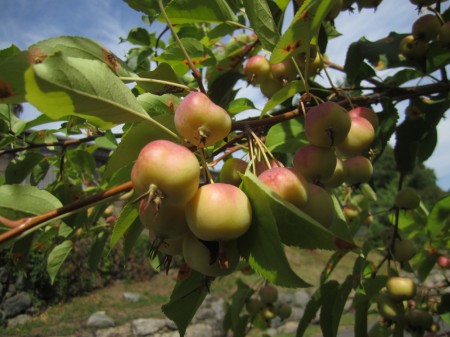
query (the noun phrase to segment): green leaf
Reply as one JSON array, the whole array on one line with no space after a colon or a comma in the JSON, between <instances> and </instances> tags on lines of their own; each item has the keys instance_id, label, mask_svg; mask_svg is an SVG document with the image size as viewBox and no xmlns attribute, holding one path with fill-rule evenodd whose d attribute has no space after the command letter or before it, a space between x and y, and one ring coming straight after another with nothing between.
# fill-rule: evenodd
<instances>
[{"instance_id":1,"label":"green leaf","mask_svg":"<svg viewBox=\"0 0 450 337\"><path fill-rule=\"evenodd\" d=\"M236 282L237 286L237 290L233 294L231 298L231 305L229 308L230 312L231 326L233 331L237 330L241 323L240 315L248 299L255 291L242 281L239 278Z\"/></svg>"},{"instance_id":2,"label":"green leaf","mask_svg":"<svg viewBox=\"0 0 450 337\"><path fill-rule=\"evenodd\" d=\"M0 118L4 120L7 126L7 130L4 131L6 132L10 129L16 134L20 134L29 127L27 127L27 122L20 119L13 113L14 109L12 105L6 104L0 104Z\"/></svg>"},{"instance_id":3,"label":"green leaf","mask_svg":"<svg viewBox=\"0 0 450 337\"><path fill-rule=\"evenodd\" d=\"M25 88L25 80L24 75L28 68L30 68L29 52L25 51L20 53L10 55L10 56L0 60L0 103L21 103L26 101L25 96L26 91Z\"/></svg>"},{"instance_id":4,"label":"green leaf","mask_svg":"<svg viewBox=\"0 0 450 337\"><path fill-rule=\"evenodd\" d=\"M299 148L305 146L308 142L305 135L303 122L300 118L296 118L280 123L276 124L270 128L268 134L267 133L266 145L271 152L291 154L295 152Z\"/></svg>"},{"instance_id":5,"label":"green leaf","mask_svg":"<svg viewBox=\"0 0 450 337\"><path fill-rule=\"evenodd\" d=\"M180 274L174 289L171 295L169 303L162 306L162 310L168 318L174 321L177 326L179 333L181 337L185 336L186 329L189 324L208 293L208 286L209 279L203 275L195 271L191 270L187 276L180 275Z\"/></svg>"},{"instance_id":6,"label":"green leaf","mask_svg":"<svg viewBox=\"0 0 450 337\"><path fill-rule=\"evenodd\" d=\"M431 236L434 237L445 233L442 232L447 229L450 224L450 196L448 195L438 201L432 208L429 215L427 225L427 229Z\"/></svg>"},{"instance_id":7,"label":"green leaf","mask_svg":"<svg viewBox=\"0 0 450 337\"><path fill-rule=\"evenodd\" d=\"M255 183L256 177L244 176L242 188L249 198L252 206L252 224L249 230L238 240L240 252L247 260L252 268L270 282L280 286L295 288L296 287L306 287L310 285L296 275L291 268L284 252L277 229L277 224L270 207L269 199L265 198Z\"/></svg>"},{"instance_id":8,"label":"green leaf","mask_svg":"<svg viewBox=\"0 0 450 337\"><path fill-rule=\"evenodd\" d=\"M132 28L129 32L127 38L125 39L124 40L136 45L149 46L151 43L151 39L150 35L147 30L141 27L135 27L137 28Z\"/></svg>"},{"instance_id":9,"label":"green leaf","mask_svg":"<svg viewBox=\"0 0 450 337\"><path fill-rule=\"evenodd\" d=\"M149 142L158 139L165 139L173 141L178 141L171 137L164 131L152 123L144 122L134 124L128 129L117 148L113 153L109 160L103 178L108 179L118 170L136 160L141 149ZM157 116L154 119L172 130L175 130L173 115L163 115Z\"/></svg>"},{"instance_id":10,"label":"green leaf","mask_svg":"<svg viewBox=\"0 0 450 337\"><path fill-rule=\"evenodd\" d=\"M253 102L247 98L239 98L232 101L228 104L227 111L231 114L237 114L243 111L251 109L256 109Z\"/></svg>"},{"instance_id":11,"label":"green leaf","mask_svg":"<svg viewBox=\"0 0 450 337\"><path fill-rule=\"evenodd\" d=\"M0 213L2 209L16 211L37 215L54 209L62 207L61 202L55 197L47 191L36 188L38 187L22 185L2 185L0 188Z\"/></svg>"},{"instance_id":12,"label":"green leaf","mask_svg":"<svg viewBox=\"0 0 450 337\"><path fill-rule=\"evenodd\" d=\"M106 231L101 231L96 237L94 242L89 253L88 264L89 267L91 271L95 271L103 255L103 251L106 244L107 243L108 235Z\"/></svg>"},{"instance_id":13,"label":"green leaf","mask_svg":"<svg viewBox=\"0 0 450 337\"><path fill-rule=\"evenodd\" d=\"M423 76L423 73L418 71L414 69L406 68L408 69L403 69L399 71L393 75L386 78L384 82L384 84L389 86L396 87L397 87L406 82L419 78Z\"/></svg>"},{"instance_id":14,"label":"green leaf","mask_svg":"<svg viewBox=\"0 0 450 337\"><path fill-rule=\"evenodd\" d=\"M126 259L128 259L129 255L134 247L139 237L143 231L144 227L141 222L139 218L137 218L130 226L125 234L124 239L124 254Z\"/></svg>"},{"instance_id":15,"label":"green leaf","mask_svg":"<svg viewBox=\"0 0 450 337\"><path fill-rule=\"evenodd\" d=\"M53 248L48 257L47 264L47 272L50 277L52 285L53 284L56 276L62 264L66 259L69 255L72 249L72 241L67 240Z\"/></svg>"},{"instance_id":16,"label":"green leaf","mask_svg":"<svg viewBox=\"0 0 450 337\"><path fill-rule=\"evenodd\" d=\"M323 298L321 311L320 316L320 324L322 332L324 337L336 337L337 335L339 324L344 308L347 299L352 289L353 281L352 275L348 275L343 283L339 287L338 289L327 296Z\"/></svg>"},{"instance_id":17,"label":"green leaf","mask_svg":"<svg viewBox=\"0 0 450 337\"><path fill-rule=\"evenodd\" d=\"M30 176L30 184L34 186L38 185L40 181L42 181L45 177L50 169L50 164L48 160L45 159L41 161L32 169Z\"/></svg>"},{"instance_id":18,"label":"green leaf","mask_svg":"<svg viewBox=\"0 0 450 337\"><path fill-rule=\"evenodd\" d=\"M243 2L246 13L251 26L254 30L259 39L263 48L269 51L272 51L277 43L280 37L276 24L274 20L268 4L266 0L244 0Z\"/></svg>"},{"instance_id":19,"label":"green leaf","mask_svg":"<svg viewBox=\"0 0 450 337\"><path fill-rule=\"evenodd\" d=\"M214 22L237 21L237 18L225 0L177 0L169 2L169 4L165 9L171 23L178 24L198 22Z\"/></svg>"},{"instance_id":20,"label":"green leaf","mask_svg":"<svg viewBox=\"0 0 450 337\"><path fill-rule=\"evenodd\" d=\"M93 124L101 128L110 128L117 124L133 121L148 119L148 116L125 84L123 84L105 64L95 60L67 57L59 52L51 56L47 57L45 61L30 68L26 72L26 99L43 113L54 119L58 119L70 115L84 118Z\"/></svg>"},{"instance_id":21,"label":"green leaf","mask_svg":"<svg viewBox=\"0 0 450 337\"><path fill-rule=\"evenodd\" d=\"M443 68L450 63L450 51L446 47L441 47L437 41L431 43L426 55L426 72L431 73L441 68Z\"/></svg>"},{"instance_id":22,"label":"green leaf","mask_svg":"<svg viewBox=\"0 0 450 337\"><path fill-rule=\"evenodd\" d=\"M179 84L181 83L177 75L171 66L167 63L160 63L154 70L141 72L139 73L139 77L143 78L152 79L162 80ZM164 91L172 88L175 89L179 89L175 87L170 87L164 84L140 81L138 85L147 92L157 94Z\"/></svg>"},{"instance_id":23,"label":"green leaf","mask_svg":"<svg viewBox=\"0 0 450 337\"><path fill-rule=\"evenodd\" d=\"M149 93L141 94L137 98L138 101L149 115L153 117L159 116L164 114L169 115L173 118L174 112L176 108L180 102L180 98L174 95L168 94L162 95L162 96Z\"/></svg>"},{"instance_id":24,"label":"green leaf","mask_svg":"<svg viewBox=\"0 0 450 337\"><path fill-rule=\"evenodd\" d=\"M8 165L5 171L5 178L7 184L19 184L28 177L36 166L45 159L41 153L37 152L26 152L19 157L12 160Z\"/></svg>"},{"instance_id":25,"label":"green leaf","mask_svg":"<svg viewBox=\"0 0 450 337\"><path fill-rule=\"evenodd\" d=\"M429 254L429 253L425 251L421 251L420 254L420 261L416 269L419 282L424 282L425 280L429 275L436 263L438 258L438 254Z\"/></svg>"},{"instance_id":26,"label":"green leaf","mask_svg":"<svg viewBox=\"0 0 450 337\"><path fill-rule=\"evenodd\" d=\"M95 176L96 164L95 160L93 155L84 150L80 149L76 149L67 152L66 156L72 167L84 176L88 177L91 176Z\"/></svg>"},{"instance_id":27,"label":"green leaf","mask_svg":"<svg viewBox=\"0 0 450 337\"><path fill-rule=\"evenodd\" d=\"M118 144L116 138L116 137L109 129L105 134L105 135L101 137L97 137L94 142L98 147L110 150L114 150L117 148Z\"/></svg>"},{"instance_id":28,"label":"green leaf","mask_svg":"<svg viewBox=\"0 0 450 337\"><path fill-rule=\"evenodd\" d=\"M272 64L280 63L287 58L309 50L311 43L316 44L318 35L322 22L336 1L337 0L312 0L308 1L305 1L294 17L291 24L279 40L274 49L269 62Z\"/></svg>"},{"instance_id":29,"label":"green leaf","mask_svg":"<svg viewBox=\"0 0 450 337\"><path fill-rule=\"evenodd\" d=\"M265 105L261 112L261 116L264 116L268 112L288 99L292 97L296 94L304 91L305 90L303 82L299 80L289 82L286 86L285 86L273 95Z\"/></svg>"},{"instance_id":30,"label":"green leaf","mask_svg":"<svg viewBox=\"0 0 450 337\"><path fill-rule=\"evenodd\" d=\"M113 230L111 237L111 249L113 249L117 242L122 238L133 223L140 220L139 219L138 209L136 204L131 204L129 203L124 206L118 218Z\"/></svg>"}]
</instances>

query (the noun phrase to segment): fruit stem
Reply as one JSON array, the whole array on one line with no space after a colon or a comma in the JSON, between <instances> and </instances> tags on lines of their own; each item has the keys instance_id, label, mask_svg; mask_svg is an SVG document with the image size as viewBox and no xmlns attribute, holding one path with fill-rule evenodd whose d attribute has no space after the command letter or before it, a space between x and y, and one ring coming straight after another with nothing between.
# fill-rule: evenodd
<instances>
[{"instance_id":1,"label":"fruit stem","mask_svg":"<svg viewBox=\"0 0 450 337\"><path fill-rule=\"evenodd\" d=\"M179 38L165 10L163 5L162 0L157 0L161 13L170 29L175 40L176 41L185 57L190 69L191 69L192 73L198 84L199 88L201 92L206 94L206 91L203 85L201 77L201 74L194 64L192 60L180 39Z\"/></svg>"},{"instance_id":2,"label":"fruit stem","mask_svg":"<svg viewBox=\"0 0 450 337\"><path fill-rule=\"evenodd\" d=\"M209 181L209 183L213 184L214 182L212 175L208 168L208 164L207 164L205 155L204 148L200 148L199 150L202 166L203 171L205 175L205 181Z\"/></svg>"},{"instance_id":3,"label":"fruit stem","mask_svg":"<svg viewBox=\"0 0 450 337\"><path fill-rule=\"evenodd\" d=\"M179 83L162 80L154 79L150 78L134 77L119 77L119 79L123 81L144 82L149 82L154 83L163 84L168 86L181 88L189 92L198 91L196 88L192 88L188 86Z\"/></svg>"}]
</instances>

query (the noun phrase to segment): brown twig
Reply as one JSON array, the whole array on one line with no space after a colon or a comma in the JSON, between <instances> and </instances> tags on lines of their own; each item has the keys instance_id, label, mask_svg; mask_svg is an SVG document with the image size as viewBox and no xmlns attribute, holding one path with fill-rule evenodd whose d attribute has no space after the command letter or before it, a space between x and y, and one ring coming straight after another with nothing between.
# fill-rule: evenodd
<instances>
[{"instance_id":1,"label":"brown twig","mask_svg":"<svg viewBox=\"0 0 450 337\"><path fill-rule=\"evenodd\" d=\"M34 228L40 224L65 215L77 210L79 210L102 200L130 191L133 187L132 182L128 180L128 182L91 196L66 205L60 208L49 211L45 213L28 218L8 231L0 234L0 243L3 243L16 237L28 230Z\"/></svg>"}]
</instances>

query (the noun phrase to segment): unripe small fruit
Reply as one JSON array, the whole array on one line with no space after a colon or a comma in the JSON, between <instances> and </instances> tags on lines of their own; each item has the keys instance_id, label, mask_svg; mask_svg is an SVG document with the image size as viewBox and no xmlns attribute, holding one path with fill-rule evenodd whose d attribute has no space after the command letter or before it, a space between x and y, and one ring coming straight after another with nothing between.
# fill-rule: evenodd
<instances>
[{"instance_id":1,"label":"unripe small fruit","mask_svg":"<svg viewBox=\"0 0 450 337\"><path fill-rule=\"evenodd\" d=\"M387 282L386 285L387 292L391 298L397 301L400 301L412 299L416 294L417 289L416 285L412 279L405 277L390 277Z\"/></svg>"},{"instance_id":2,"label":"unripe small fruit","mask_svg":"<svg viewBox=\"0 0 450 337\"><path fill-rule=\"evenodd\" d=\"M412 30L412 34L415 39L422 39L426 41L434 40L437 36L441 27L439 19L435 15L427 14L420 17L413 23Z\"/></svg>"},{"instance_id":3,"label":"unripe small fruit","mask_svg":"<svg viewBox=\"0 0 450 337\"><path fill-rule=\"evenodd\" d=\"M351 127L346 137L337 147L340 152L347 156L354 156L362 154L364 151L368 150L373 141L375 137L375 132L373 127L371 123L366 119L362 117L357 116L353 116L351 119Z\"/></svg>"},{"instance_id":4,"label":"unripe small fruit","mask_svg":"<svg viewBox=\"0 0 450 337\"><path fill-rule=\"evenodd\" d=\"M423 331L430 331L433 323L433 319L432 315L428 312L420 309L411 309L407 311L407 322L410 327Z\"/></svg>"},{"instance_id":5,"label":"unripe small fruit","mask_svg":"<svg viewBox=\"0 0 450 337\"><path fill-rule=\"evenodd\" d=\"M326 179L321 179L320 182L323 186L331 188L335 188L338 187L343 184L346 178L346 170L343 161L338 157L337 156L336 166L334 172L331 177L330 177Z\"/></svg>"},{"instance_id":6,"label":"unripe small fruit","mask_svg":"<svg viewBox=\"0 0 450 337\"><path fill-rule=\"evenodd\" d=\"M292 312L292 308L289 304L285 303L281 303L276 309L277 316L282 320L288 319L291 316Z\"/></svg>"},{"instance_id":7,"label":"unripe small fruit","mask_svg":"<svg viewBox=\"0 0 450 337\"><path fill-rule=\"evenodd\" d=\"M182 238L173 239L169 239L167 238L161 241L160 245L158 247L158 251L162 253L170 256L181 255L182 253L182 246L184 238L185 237L180 237Z\"/></svg>"},{"instance_id":8,"label":"unripe small fruit","mask_svg":"<svg viewBox=\"0 0 450 337\"><path fill-rule=\"evenodd\" d=\"M186 96L176 109L174 119L176 128L179 133L193 144L199 147L209 146L225 138L229 133L231 129L231 119L228 113L223 108L211 101L208 96L200 92L192 92Z\"/></svg>"},{"instance_id":9,"label":"unripe small fruit","mask_svg":"<svg viewBox=\"0 0 450 337\"><path fill-rule=\"evenodd\" d=\"M154 190L154 194L163 194L159 196L164 205L184 205L191 199L198 189L200 172L200 165L195 155L185 147L166 140L157 140L147 144L140 152L136 162L133 167L131 174L131 179L135 190L137 194L142 195L149 192L150 187Z\"/></svg>"},{"instance_id":10,"label":"unripe small fruit","mask_svg":"<svg viewBox=\"0 0 450 337\"><path fill-rule=\"evenodd\" d=\"M248 80L255 84L259 84L263 81L269 76L271 71L271 67L269 62L264 56L260 55L257 55L250 57L246 63L244 68L244 72L247 76Z\"/></svg>"},{"instance_id":11,"label":"unripe small fruit","mask_svg":"<svg viewBox=\"0 0 450 337\"><path fill-rule=\"evenodd\" d=\"M437 264L442 268L446 269L450 268L450 258L449 258L445 256L441 255L442 256L439 256L437 260Z\"/></svg>"},{"instance_id":12,"label":"unripe small fruit","mask_svg":"<svg viewBox=\"0 0 450 337\"><path fill-rule=\"evenodd\" d=\"M361 212L361 208L359 206L352 204L347 204L343 206L342 210L345 218L348 223L352 222L354 220L359 216Z\"/></svg>"},{"instance_id":13,"label":"unripe small fruit","mask_svg":"<svg viewBox=\"0 0 450 337\"><path fill-rule=\"evenodd\" d=\"M245 307L247 312L253 317L257 315L262 309L263 308L262 303L259 299L255 298L249 298L246 302Z\"/></svg>"},{"instance_id":14,"label":"unripe small fruit","mask_svg":"<svg viewBox=\"0 0 450 337\"><path fill-rule=\"evenodd\" d=\"M408 240L396 240L393 247L392 256L394 260L395 261L400 262L404 262L408 261L413 257L416 255L417 251L415 246L412 241Z\"/></svg>"},{"instance_id":15,"label":"unripe small fruit","mask_svg":"<svg viewBox=\"0 0 450 337\"><path fill-rule=\"evenodd\" d=\"M231 158L226 160L223 165L219 175L219 181L223 183L231 184L237 186L239 186L242 180L240 173L244 174L248 165L246 161L238 158Z\"/></svg>"},{"instance_id":16,"label":"unripe small fruit","mask_svg":"<svg viewBox=\"0 0 450 337\"><path fill-rule=\"evenodd\" d=\"M344 161L344 166L346 171L346 175L345 182L349 185L354 185L367 182L371 179L373 172L373 167L371 162L368 158L361 156L355 156L348 159Z\"/></svg>"},{"instance_id":17,"label":"unripe small fruit","mask_svg":"<svg viewBox=\"0 0 450 337\"><path fill-rule=\"evenodd\" d=\"M428 41L421 39L417 40L411 35L405 37L400 41L399 50L400 54L402 54L405 58L413 60L424 58L426 54L429 47Z\"/></svg>"},{"instance_id":18,"label":"unripe small fruit","mask_svg":"<svg viewBox=\"0 0 450 337\"><path fill-rule=\"evenodd\" d=\"M271 77L269 77L261 81L260 85L260 89L264 96L270 99L274 94L283 88L283 84L282 81Z\"/></svg>"},{"instance_id":19,"label":"unripe small fruit","mask_svg":"<svg viewBox=\"0 0 450 337\"><path fill-rule=\"evenodd\" d=\"M308 189L308 202L300 209L303 211L323 226L329 228L332 224L334 220L335 214L334 203L330 194L326 190L321 187L314 184L310 183Z\"/></svg>"},{"instance_id":20,"label":"unripe small fruit","mask_svg":"<svg viewBox=\"0 0 450 337\"><path fill-rule=\"evenodd\" d=\"M365 107L357 107L352 109L348 112L348 113L351 118L354 117L361 117L367 119L372 125L375 131L377 129L379 125L379 121L378 116L372 109Z\"/></svg>"},{"instance_id":21,"label":"unripe small fruit","mask_svg":"<svg viewBox=\"0 0 450 337\"><path fill-rule=\"evenodd\" d=\"M291 59L286 59L280 63L274 64L271 65L271 71L273 78L280 80L292 81L293 80L297 77L297 72L295 67Z\"/></svg>"},{"instance_id":22,"label":"unripe small fruit","mask_svg":"<svg viewBox=\"0 0 450 337\"><path fill-rule=\"evenodd\" d=\"M158 238L166 238L175 239L183 236L188 232L188 227L185 216L185 206L176 206L164 205L158 209L154 205L150 204L145 200L142 200L140 204L139 215L141 223L147 228L153 231Z\"/></svg>"},{"instance_id":23,"label":"unripe small fruit","mask_svg":"<svg viewBox=\"0 0 450 337\"><path fill-rule=\"evenodd\" d=\"M245 193L234 185L219 183L202 185L186 206L186 219L189 227L194 234L199 238L206 241L225 241L235 239L245 233L250 228L252 217L252 211L250 202Z\"/></svg>"},{"instance_id":24,"label":"unripe small fruit","mask_svg":"<svg viewBox=\"0 0 450 337\"><path fill-rule=\"evenodd\" d=\"M293 166L295 171L300 174L308 180L313 182L329 178L332 176L336 168L337 160L334 150L335 149L320 147L310 144L300 148L295 152L293 160Z\"/></svg>"},{"instance_id":25,"label":"unripe small fruit","mask_svg":"<svg viewBox=\"0 0 450 337\"><path fill-rule=\"evenodd\" d=\"M282 167L275 167L261 173L258 178L261 182L267 186L276 194L283 199L298 207L305 205L308 199L308 183L303 177L295 172L292 168Z\"/></svg>"},{"instance_id":26,"label":"unripe small fruit","mask_svg":"<svg viewBox=\"0 0 450 337\"><path fill-rule=\"evenodd\" d=\"M396 207L402 209L411 210L416 208L419 207L420 203L420 197L417 193L413 188L406 187L399 191L397 193L395 197L394 203Z\"/></svg>"},{"instance_id":27,"label":"unripe small fruit","mask_svg":"<svg viewBox=\"0 0 450 337\"><path fill-rule=\"evenodd\" d=\"M336 103L328 101L317 106L310 108L305 117L305 134L310 143L319 146L328 148L339 144L346 138L351 126L351 120L346 110Z\"/></svg>"},{"instance_id":28,"label":"unripe small fruit","mask_svg":"<svg viewBox=\"0 0 450 337\"><path fill-rule=\"evenodd\" d=\"M233 272L237 267L240 258L236 241L234 240L226 242L217 242L213 243L218 251L212 254L205 243L202 242L196 237L192 233L188 233L183 240L182 250L185 261L191 268L207 276L215 277L227 275Z\"/></svg>"},{"instance_id":29,"label":"unripe small fruit","mask_svg":"<svg viewBox=\"0 0 450 337\"><path fill-rule=\"evenodd\" d=\"M385 292L379 294L377 301L377 305L380 315L389 320L395 322L402 320L405 314L403 304L396 301L391 298L390 295Z\"/></svg>"},{"instance_id":30,"label":"unripe small fruit","mask_svg":"<svg viewBox=\"0 0 450 337\"><path fill-rule=\"evenodd\" d=\"M278 292L277 288L272 285L268 284L267 284L260 288L260 289L258 293L260 299L263 304L267 304L274 303L277 301L278 297Z\"/></svg>"}]
</instances>

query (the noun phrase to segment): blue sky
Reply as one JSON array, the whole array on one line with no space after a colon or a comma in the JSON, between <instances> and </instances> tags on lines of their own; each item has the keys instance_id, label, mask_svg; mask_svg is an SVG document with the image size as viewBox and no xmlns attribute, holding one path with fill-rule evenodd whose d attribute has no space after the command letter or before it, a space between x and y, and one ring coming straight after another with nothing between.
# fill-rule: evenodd
<instances>
[{"instance_id":1,"label":"blue sky","mask_svg":"<svg viewBox=\"0 0 450 337\"><path fill-rule=\"evenodd\" d=\"M36 42L47 38L63 35L80 35L96 40L111 50L119 57L123 57L130 45L124 43L119 45L119 37L126 37L130 29L138 26L145 27L141 19L141 14L131 9L123 1L117 0L2 0L2 8L0 12L0 48L4 48L13 43L23 49ZM336 21L337 28L343 35L331 41L328 46L327 53L332 61L339 64L344 64L346 51L349 44L363 36L371 40L376 40L384 37L391 31L406 33L410 31L412 24L417 17L417 9L407 0L384 0L377 11L366 9L359 13L351 14L347 12L342 13ZM450 146L450 122L447 120L438 127L439 144L433 155L425 164L436 171L439 185L446 190L450 190L450 157L448 153ZM342 74L330 71L334 79L342 78ZM444 8L449 7L449 2L443 2ZM241 95L248 95L250 91L245 90ZM399 110L404 109L405 105L398 105ZM261 95L259 91L252 94Z\"/></svg>"}]
</instances>

